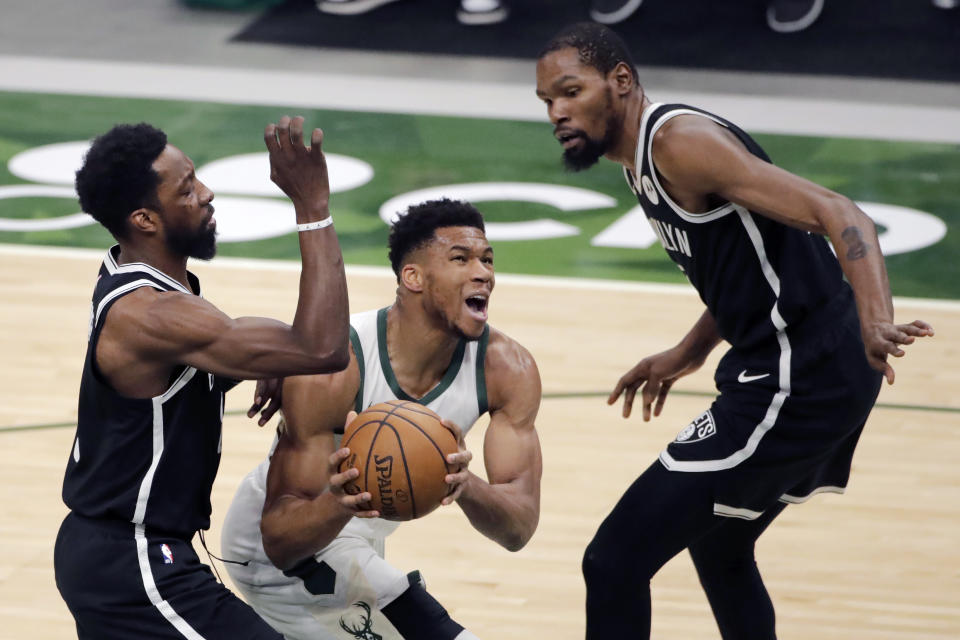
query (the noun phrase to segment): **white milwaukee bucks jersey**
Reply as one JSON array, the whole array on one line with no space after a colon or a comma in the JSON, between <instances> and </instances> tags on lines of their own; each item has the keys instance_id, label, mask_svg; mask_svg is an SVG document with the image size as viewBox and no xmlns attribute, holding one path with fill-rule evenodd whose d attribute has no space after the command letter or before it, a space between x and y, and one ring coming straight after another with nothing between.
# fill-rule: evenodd
<instances>
[{"instance_id":1,"label":"white milwaukee bucks jersey","mask_svg":"<svg viewBox=\"0 0 960 640\"><path fill-rule=\"evenodd\" d=\"M427 406L444 418L453 421L466 433L487 409L487 400L484 370L484 359L490 330L486 327L480 339L475 341L461 340L441 381L421 399L413 399L400 388L388 357L386 345L386 321L388 308L351 315L350 339L360 370L360 383L355 404L357 412L377 403L396 399L413 401ZM236 583L281 584L287 579L272 565L263 550L260 529L260 519L266 491L266 480L270 461L269 457L246 477L239 487L224 524L222 547L229 560L251 562L249 568L241 569L239 565L229 564L228 568ZM393 520L353 518L344 528L339 537L363 538L382 556L385 537L400 525ZM405 575L400 572L399 579L404 590L407 584Z\"/></svg>"},{"instance_id":2,"label":"white milwaukee bucks jersey","mask_svg":"<svg viewBox=\"0 0 960 640\"><path fill-rule=\"evenodd\" d=\"M443 418L454 422L466 434L481 415L487 411L487 399L484 369L485 352L489 338L489 327L485 327L483 334L477 341L460 340L444 375L438 384L421 398L417 399L410 396L400 387L390 363L387 347L387 315L389 307L351 315L350 339L360 370L360 383L355 402L355 409L359 412L375 404L391 400L404 400L416 402L430 408ZM398 522L379 519L354 519L344 528L347 532L367 538L383 538L399 526Z\"/></svg>"},{"instance_id":3,"label":"white milwaukee bucks jersey","mask_svg":"<svg viewBox=\"0 0 960 640\"><path fill-rule=\"evenodd\" d=\"M358 412L374 404L391 400L405 400L417 402L431 409L445 419L451 420L466 433L487 409L487 398L484 371L484 359L489 336L488 326L478 341L460 340L442 380L422 398L412 398L400 388L389 359L386 341L387 308L352 315L350 340L359 365L361 382L355 405Z\"/></svg>"}]
</instances>

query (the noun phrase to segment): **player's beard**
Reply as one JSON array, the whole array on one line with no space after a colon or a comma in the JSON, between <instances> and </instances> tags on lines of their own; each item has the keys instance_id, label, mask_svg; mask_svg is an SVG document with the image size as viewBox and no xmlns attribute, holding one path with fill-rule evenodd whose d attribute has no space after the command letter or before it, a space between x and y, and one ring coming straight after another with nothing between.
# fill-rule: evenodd
<instances>
[{"instance_id":1,"label":"player's beard","mask_svg":"<svg viewBox=\"0 0 960 640\"><path fill-rule=\"evenodd\" d=\"M169 229L166 238L167 247L175 254L202 260L210 260L215 256L217 248L216 243L216 227L209 227L209 221L213 214L212 210L201 224L200 228L195 230L183 229Z\"/></svg>"},{"instance_id":2,"label":"player's beard","mask_svg":"<svg viewBox=\"0 0 960 640\"><path fill-rule=\"evenodd\" d=\"M605 103L602 111L608 114L605 126L603 137L599 139L589 137L582 129L574 132L581 137L584 142L582 146L565 149L563 153L563 162L567 171L578 172L594 166L604 154L609 150L619 126L618 118L612 109L612 98L609 88L606 93Z\"/></svg>"},{"instance_id":3,"label":"player's beard","mask_svg":"<svg viewBox=\"0 0 960 640\"><path fill-rule=\"evenodd\" d=\"M568 171L577 172L590 168L597 163L602 156L606 153L608 145L607 135L604 139L599 140L593 139L587 136L583 132L579 132L585 143L579 148L575 147L564 150L563 157L563 162L565 167Z\"/></svg>"}]
</instances>

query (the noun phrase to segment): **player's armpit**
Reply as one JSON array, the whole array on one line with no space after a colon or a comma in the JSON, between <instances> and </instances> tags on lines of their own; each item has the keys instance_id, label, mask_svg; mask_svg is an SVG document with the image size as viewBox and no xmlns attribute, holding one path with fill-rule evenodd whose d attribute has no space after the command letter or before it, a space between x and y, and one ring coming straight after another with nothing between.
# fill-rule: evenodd
<instances>
[{"instance_id":1,"label":"player's armpit","mask_svg":"<svg viewBox=\"0 0 960 640\"><path fill-rule=\"evenodd\" d=\"M211 373L235 379L255 379L264 377L294 375L306 372L331 372L341 370L348 364L348 339L327 342L320 351L307 348L311 342L303 339L293 327L277 320L255 317L231 318L202 298L177 292L161 292L148 288L142 288L129 294L115 304L114 312L123 316L122 321L116 325L123 334L124 343L131 349L149 358L164 360L172 364L186 364ZM340 330L330 326L330 331L335 334Z\"/></svg>"}]
</instances>

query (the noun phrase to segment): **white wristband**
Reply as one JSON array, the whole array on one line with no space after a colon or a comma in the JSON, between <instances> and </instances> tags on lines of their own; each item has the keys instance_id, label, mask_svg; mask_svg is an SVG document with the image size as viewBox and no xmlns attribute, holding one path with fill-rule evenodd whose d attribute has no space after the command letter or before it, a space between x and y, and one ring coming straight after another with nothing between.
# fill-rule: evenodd
<instances>
[{"instance_id":1,"label":"white wristband","mask_svg":"<svg viewBox=\"0 0 960 640\"><path fill-rule=\"evenodd\" d=\"M322 229L332 225L333 221L332 216L329 216L328 218L318 221L300 224L297 225L298 232L302 232L319 229Z\"/></svg>"}]
</instances>

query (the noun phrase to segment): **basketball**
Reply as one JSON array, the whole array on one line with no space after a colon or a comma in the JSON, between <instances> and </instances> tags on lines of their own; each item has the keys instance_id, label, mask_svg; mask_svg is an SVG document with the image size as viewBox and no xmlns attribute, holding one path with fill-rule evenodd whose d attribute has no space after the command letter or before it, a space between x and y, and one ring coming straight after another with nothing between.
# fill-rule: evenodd
<instances>
[{"instance_id":1,"label":"basketball","mask_svg":"<svg viewBox=\"0 0 960 640\"><path fill-rule=\"evenodd\" d=\"M450 471L446 462L446 456L459 450L453 434L441 424L441 417L425 406L413 402L396 400L373 405L361 413L346 427L341 446L350 448L350 456L339 465L340 473L355 466L360 472L358 477L343 487L349 495L368 491L371 495L370 508L379 511L381 517L388 520L403 521L422 517L437 508L450 489L444 478Z\"/></svg>"}]
</instances>

